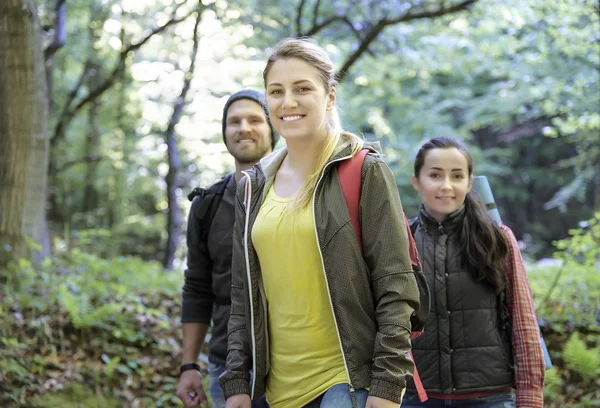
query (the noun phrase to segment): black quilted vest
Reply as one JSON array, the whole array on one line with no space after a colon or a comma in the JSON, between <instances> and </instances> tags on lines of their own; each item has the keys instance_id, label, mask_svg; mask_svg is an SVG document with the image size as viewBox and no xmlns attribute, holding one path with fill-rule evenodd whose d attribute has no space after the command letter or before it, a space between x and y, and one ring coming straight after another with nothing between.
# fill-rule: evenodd
<instances>
[{"instance_id":1,"label":"black quilted vest","mask_svg":"<svg viewBox=\"0 0 600 408\"><path fill-rule=\"evenodd\" d=\"M509 333L504 328L500 312L502 300L486 282L477 282L461 264L458 248L457 231L464 219L464 206L440 223L431 218L421 205L414 236L431 294L431 311L423 334L412 342L414 357L424 387L428 392L449 394L478 392L510 387L514 384L513 362ZM412 380L407 389L414 391Z\"/></svg>"}]
</instances>

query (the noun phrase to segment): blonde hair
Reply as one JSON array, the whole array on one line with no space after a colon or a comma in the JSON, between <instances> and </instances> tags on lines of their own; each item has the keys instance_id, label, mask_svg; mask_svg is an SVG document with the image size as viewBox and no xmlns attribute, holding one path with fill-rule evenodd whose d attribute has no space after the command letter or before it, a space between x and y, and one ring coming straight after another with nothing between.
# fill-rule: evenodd
<instances>
[{"instance_id":1,"label":"blonde hair","mask_svg":"<svg viewBox=\"0 0 600 408\"><path fill-rule=\"evenodd\" d=\"M263 79L266 88L269 70L275 62L281 59L297 58L309 64L316 69L327 94L338 85L332 62L325 50L314 40L307 38L288 38L280 43L277 49L269 58L263 73ZM363 148L364 142L359 136L343 130L336 105L327 113L326 122L327 136L320 151L315 171L295 195L291 204L288 208L292 211L302 209L310 203L321 173L325 165L334 153L339 141L343 138L351 144L352 156Z\"/></svg>"}]
</instances>

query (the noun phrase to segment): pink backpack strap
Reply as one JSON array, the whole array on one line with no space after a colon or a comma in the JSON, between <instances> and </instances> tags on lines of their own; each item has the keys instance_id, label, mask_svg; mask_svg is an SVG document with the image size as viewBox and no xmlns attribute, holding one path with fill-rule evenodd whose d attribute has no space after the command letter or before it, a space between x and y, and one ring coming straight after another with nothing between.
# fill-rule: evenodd
<instances>
[{"instance_id":1,"label":"pink backpack strap","mask_svg":"<svg viewBox=\"0 0 600 408\"><path fill-rule=\"evenodd\" d=\"M369 151L368 149L363 149L357 153L354 157L344 161L338 168L338 175L340 183L342 189L358 244L362 253L362 237L359 213L359 208L361 188L361 173L364 160ZM409 354L414 366L413 381L415 385L420 402L427 401L427 394L422 384L411 350ZM412 236L407 218L404 216L407 229L409 240L412 240ZM415 250L415 253L410 252L411 261L414 259L418 261L418 255ZM411 339L416 338L421 332L417 333L411 333Z\"/></svg>"},{"instance_id":2,"label":"pink backpack strap","mask_svg":"<svg viewBox=\"0 0 600 408\"><path fill-rule=\"evenodd\" d=\"M426 391L423 386L422 382L420 378L413 355L412 350L409 353L410 357L413 362L414 369L413 376L413 381L415 385L420 402L422 403L428 400L428 397Z\"/></svg>"},{"instance_id":3,"label":"pink backpack strap","mask_svg":"<svg viewBox=\"0 0 600 408\"><path fill-rule=\"evenodd\" d=\"M369 150L363 149L350 159L344 161L338 168L338 173L339 179L348 209L351 221L359 246L362 252L362 240L361 227L359 217L359 208L361 188L361 173L364 160Z\"/></svg>"}]
</instances>

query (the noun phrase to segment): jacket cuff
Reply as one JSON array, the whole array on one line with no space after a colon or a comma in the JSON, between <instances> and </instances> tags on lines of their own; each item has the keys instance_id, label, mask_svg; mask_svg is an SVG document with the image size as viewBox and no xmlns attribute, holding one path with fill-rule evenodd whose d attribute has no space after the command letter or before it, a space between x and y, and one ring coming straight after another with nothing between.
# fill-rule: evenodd
<instances>
[{"instance_id":1,"label":"jacket cuff","mask_svg":"<svg viewBox=\"0 0 600 408\"><path fill-rule=\"evenodd\" d=\"M543 408L543 389L539 388L517 388L516 393L516 407Z\"/></svg>"},{"instance_id":2,"label":"jacket cuff","mask_svg":"<svg viewBox=\"0 0 600 408\"><path fill-rule=\"evenodd\" d=\"M377 397L391 401L396 403L401 404L403 396L405 391L406 385L405 381L402 381L403 384L393 383L382 380L372 380L369 395Z\"/></svg>"},{"instance_id":3,"label":"jacket cuff","mask_svg":"<svg viewBox=\"0 0 600 408\"><path fill-rule=\"evenodd\" d=\"M220 381L220 385L224 391L224 395L225 399L229 398L231 396L238 394L250 394L249 388L249 381L242 379L229 379L231 380Z\"/></svg>"}]
</instances>

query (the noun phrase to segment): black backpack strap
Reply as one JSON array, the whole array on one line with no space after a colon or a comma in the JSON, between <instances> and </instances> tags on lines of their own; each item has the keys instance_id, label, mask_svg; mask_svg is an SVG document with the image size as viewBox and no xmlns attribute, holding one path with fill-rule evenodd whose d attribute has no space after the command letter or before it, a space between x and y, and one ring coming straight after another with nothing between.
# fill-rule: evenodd
<instances>
[{"instance_id":1,"label":"black backpack strap","mask_svg":"<svg viewBox=\"0 0 600 408\"><path fill-rule=\"evenodd\" d=\"M419 217L414 217L409 220L409 225L411 232L413 236L413 238L415 234L419 224Z\"/></svg>"},{"instance_id":2,"label":"black backpack strap","mask_svg":"<svg viewBox=\"0 0 600 408\"><path fill-rule=\"evenodd\" d=\"M198 196L200 201L197 216L199 218L201 227L201 238L203 242L207 242L211 226L223 196L230 181L233 176L232 172L207 189L201 188L200 187L194 188L190 194L188 194L188 198L191 202Z\"/></svg>"},{"instance_id":3,"label":"black backpack strap","mask_svg":"<svg viewBox=\"0 0 600 408\"><path fill-rule=\"evenodd\" d=\"M207 190L203 188L199 187L195 187L187 196L188 199L191 203L195 197L198 196L203 197L206 193Z\"/></svg>"}]
</instances>

